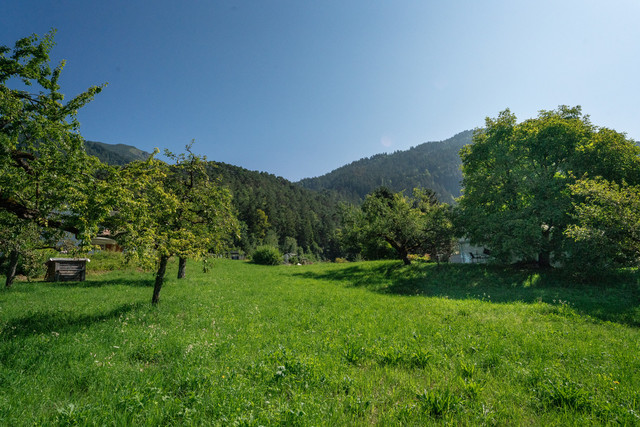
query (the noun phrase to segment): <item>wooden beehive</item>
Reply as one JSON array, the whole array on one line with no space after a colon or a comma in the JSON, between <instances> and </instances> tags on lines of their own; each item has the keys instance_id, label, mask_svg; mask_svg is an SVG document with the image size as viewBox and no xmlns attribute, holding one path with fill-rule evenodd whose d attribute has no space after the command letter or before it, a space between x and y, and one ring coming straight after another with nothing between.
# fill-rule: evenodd
<instances>
[{"instance_id":1,"label":"wooden beehive","mask_svg":"<svg viewBox=\"0 0 640 427\"><path fill-rule=\"evenodd\" d=\"M46 281L85 281L86 263L90 260L86 258L50 258L47 262L47 272L45 278Z\"/></svg>"}]
</instances>

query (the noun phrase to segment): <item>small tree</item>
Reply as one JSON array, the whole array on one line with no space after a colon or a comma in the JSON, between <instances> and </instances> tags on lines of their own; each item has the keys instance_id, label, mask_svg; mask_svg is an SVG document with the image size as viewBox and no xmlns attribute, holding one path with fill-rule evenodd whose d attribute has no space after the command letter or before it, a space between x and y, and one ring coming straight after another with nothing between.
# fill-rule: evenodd
<instances>
[{"instance_id":1,"label":"small tree","mask_svg":"<svg viewBox=\"0 0 640 427\"><path fill-rule=\"evenodd\" d=\"M195 155L192 151L193 141L184 148L186 152L176 155L165 149L165 156L174 162L169 168L166 185L170 192L178 198L180 206L175 215L173 224L176 229L190 229L202 242L175 251L179 259L178 278L185 278L187 258L191 256L201 257L209 251L218 252L223 251L225 244L230 243L230 238L239 232L239 226L231 204L231 195L228 189L222 187L220 183L210 179L206 169L206 158ZM200 248L194 252L195 247Z\"/></svg>"},{"instance_id":2,"label":"small tree","mask_svg":"<svg viewBox=\"0 0 640 427\"><path fill-rule=\"evenodd\" d=\"M353 210L349 212L343 233L344 239L352 244L357 242L362 245L377 245L381 240L389 245L406 266L411 263L409 254L421 254L428 253L435 261L449 256L453 246L453 229L449 207L438 202L433 191L415 189L412 199L400 193L394 193L385 187L381 187L368 195L359 210Z\"/></svg>"},{"instance_id":3,"label":"small tree","mask_svg":"<svg viewBox=\"0 0 640 427\"><path fill-rule=\"evenodd\" d=\"M231 206L231 196L228 190L210 181L204 167L203 159L193 154L188 144L186 154L177 155L167 152L167 156L177 162L172 166L151 157L146 162L134 162L124 167L117 178L117 185L124 190L119 207L109 220L114 236L127 251L127 256L147 265L155 263L156 273L152 304L158 303L168 261L171 256L200 258L211 249L219 249L230 235L237 232L238 225Z\"/></svg>"}]
</instances>

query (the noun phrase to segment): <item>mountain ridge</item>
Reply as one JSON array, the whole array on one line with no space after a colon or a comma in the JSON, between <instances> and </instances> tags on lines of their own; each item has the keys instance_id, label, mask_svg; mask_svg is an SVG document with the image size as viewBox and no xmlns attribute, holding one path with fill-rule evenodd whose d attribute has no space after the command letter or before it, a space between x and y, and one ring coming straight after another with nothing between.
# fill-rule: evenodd
<instances>
[{"instance_id":1,"label":"mountain ridge","mask_svg":"<svg viewBox=\"0 0 640 427\"><path fill-rule=\"evenodd\" d=\"M133 161L140 160L146 160L151 154L130 145L122 144L111 144L95 141L85 140L85 149L88 154L99 158L102 162L116 166L122 166Z\"/></svg>"},{"instance_id":2,"label":"mountain ridge","mask_svg":"<svg viewBox=\"0 0 640 427\"><path fill-rule=\"evenodd\" d=\"M365 195L382 185L389 187L392 191L410 191L416 187L430 188L436 192L441 200L450 203L460 195L462 175L460 169L461 161L458 152L463 146L472 143L473 130L465 130L445 140L422 143L407 150L400 150L389 154L383 153L360 159L338 168L322 176L300 180L298 184L306 188L316 190L334 190L352 202L357 202L363 199Z\"/></svg>"},{"instance_id":3,"label":"mountain ridge","mask_svg":"<svg viewBox=\"0 0 640 427\"><path fill-rule=\"evenodd\" d=\"M351 162L321 176L303 179L296 182L277 177L281 180L314 191L334 191L342 198L353 203L359 203L368 194L380 186L386 186L393 191L410 191L416 187L429 188L436 192L441 201L451 203L460 195L462 175L460 168L461 162L458 151L464 146L471 143L473 131L467 130L441 141L425 142L405 150L398 150L392 153L380 153ZM93 141L86 141L87 152L98 157L104 162L114 165L122 165L137 160L146 160L151 154L132 146L124 144L111 144ZM255 171L259 173L271 174L267 172ZM246 172L250 170L238 167Z\"/></svg>"}]
</instances>

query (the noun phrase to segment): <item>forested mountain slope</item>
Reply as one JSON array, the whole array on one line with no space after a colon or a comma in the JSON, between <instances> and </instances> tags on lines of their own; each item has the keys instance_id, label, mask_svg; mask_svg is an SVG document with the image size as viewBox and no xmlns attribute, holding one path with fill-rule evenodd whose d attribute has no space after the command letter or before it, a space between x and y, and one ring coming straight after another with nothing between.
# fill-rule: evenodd
<instances>
[{"instance_id":1,"label":"forested mountain slope","mask_svg":"<svg viewBox=\"0 0 640 427\"><path fill-rule=\"evenodd\" d=\"M320 177L303 179L298 183L303 187L314 190L334 190L355 203L379 186L384 185L395 191L410 191L417 186L433 189L442 201L449 202L460 195L460 182L462 178L460 168L461 161L458 152L465 145L470 143L474 131L464 131L444 141L424 143L405 151L397 151L391 154L380 154L353 162Z\"/></svg>"},{"instance_id":2,"label":"forested mountain slope","mask_svg":"<svg viewBox=\"0 0 640 427\"><path fill-rule=\"evenodd\" d=\"M219 178L222 184L230 188L233 195L233 203L237 211L242 228L242 235L239 243L247 252L262 242L272 242L276 239L281 246L285 246L285 240L292 242L294 238L296 245L306 253L312 252L323 257L332 258L336 256L337 243L334 239L335 230L339 223L338 212L339 195L331 191L314 191L298 186L283 178L264 172L258 172L219 162L209 162L209 173L212 178Z\"/></svg>"},{"instance_id":3,"label":"forested mountain slope","mask_svg":"<svg viewBox=\"0 0 640 427\"><path fill-rule=\"evenodd\" d=\"M121 166L136 160L146 160L150 155L150 154L135 147L123 144L110 144L93 141L85 141L85 145L87 153L97 157L104 163Z\"/></svg>"}]
</instances>

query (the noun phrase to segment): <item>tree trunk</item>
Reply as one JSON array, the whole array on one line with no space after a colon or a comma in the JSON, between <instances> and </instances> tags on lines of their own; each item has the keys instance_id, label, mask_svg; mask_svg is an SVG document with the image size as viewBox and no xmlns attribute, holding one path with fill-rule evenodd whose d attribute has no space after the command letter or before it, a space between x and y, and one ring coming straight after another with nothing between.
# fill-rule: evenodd
<instances>
[{"instance_id":1,"label":"tree trunk","mask_svg":"<svg viewBox=\"0 0 640 427\"><path fill-rule=\"evenodd\" d=\"M402 260L405 266L406 265L410 265L411 261L408 256L409 255L409 251L403 246L392 239L388 238L385 238L385 239L397 253Z\"/></svg>"},{"instance_id":2,"label":"tree trunk","mask_svg":"<svg viewBox=\"0 0 640 427\"><path fill-rule=\"evenodd\" d=\"M407 251L402 250L401 253L401 257L404 264L405 265L409 265L411 264L411 260L409 259L409 255Z\"/></svg>"},{"instance_id":3,"label":"tree trunk","mask_svg":"<svg viewBox=\"0 0 640 427\"><path fill-rule=\"evenodd\" d=\"M550 268L551 266L550 258L551 252L548 250L550 242L550 233L549 229L545 229L542 233L543 234L544 244L543 249L539 252L538 259L538 266L541 268Z\"/></svg>"},{"instance_id":4,"label":"tree trunk","mask_svg":"<svg viewBox=\"0 0 640 427\"><path fill-rule=\"evenodd\" d=\"M182 279L186 277L186 268L187 258L183 257L180 257L179 260L178 274L177 277L178 279Z\"/></svg>"},{"instance_id":5,"label":"tree trunk","mask_svg":"<svg viewBox=\"0 0 640 427\"><path fill-rule=\"evenodd\" d=\"M160 261L158 269L156 275L154 289L152 299L152 305L157 305L159 301L159 294L162 287L168 261L168 256L164 255L160 257Z\"/></svg>"},{"instance_id":6,"label":"tree trunk","mask_svg":"<svg viewBox=\"0 0 640 427\"><path fill-rule=\"evenodd\" d=\"M6 282L5 284L6 288L10 288L12 285L15 278L18 261L19 257L19 253L15 250L11 250L9 257L9 261L6 273Z\"/></svg>"},{"instance_id":7,"label":"tree trunk","mask_svg":"<svg viewBox=\"0 0 640 427\"><path fill-rule=\"evenodd\" d=\"M538 256L538 266L541 268L549 268L551 267L550 258L550 252L548 251L541 251Z\"/></svg>"}]
</instances>

